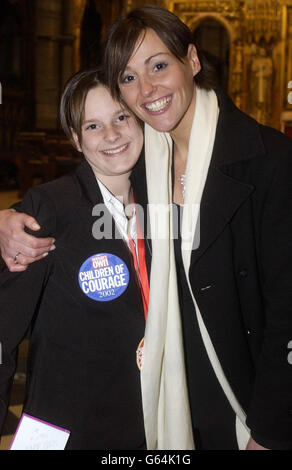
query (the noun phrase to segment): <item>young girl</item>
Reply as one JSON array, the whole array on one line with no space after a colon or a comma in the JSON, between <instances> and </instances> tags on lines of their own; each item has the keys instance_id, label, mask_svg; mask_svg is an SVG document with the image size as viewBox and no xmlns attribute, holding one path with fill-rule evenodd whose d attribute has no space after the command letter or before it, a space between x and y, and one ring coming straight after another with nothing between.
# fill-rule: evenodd
<instances>
[{"instance_id":1,"label":"young girl","mask_svg":"<svg viewBox=\"0 0 292 470\"><path fill-rule=\"evenodd\" d=\"M30 190L22 201L20 209L38 220L43 229L39 232L40 236L54 236L58 248L21 273L3 272L0 277L0 338L2 349L2 363L0 367L0 427L4 422L9 401L9 393L16 365L16 353L18 345L31 326L30 347L27 371L27 388L23 412L71 432L65 449L144 449L145 445L138 350L143 337L147 310L147 295L140 287L140 277L133 260L138 256L139 266L145 266L149 254L147 246L143 257L138 247L144 240L137 241L137 223L135 211L126 217L125 207L135 201L130 178L131 172L137 164L143 145L142 129L133 116L112 98L95 70L79 73L69 80L62 97L61 118L63 129L84 158L74 173ZM100 216L104 222L104 233L99 233L97 219L92 213ZM105 233L114 224L114 232Z\"/></svg>"}]
</instances>

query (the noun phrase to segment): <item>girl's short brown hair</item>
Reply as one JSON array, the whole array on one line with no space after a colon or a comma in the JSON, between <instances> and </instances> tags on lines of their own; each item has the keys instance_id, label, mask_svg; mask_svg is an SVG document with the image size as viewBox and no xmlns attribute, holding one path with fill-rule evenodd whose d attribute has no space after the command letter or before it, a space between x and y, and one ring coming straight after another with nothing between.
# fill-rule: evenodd
<instances>
[{"instance_id":1,"label":"girl's short brown hair","mask_svg":"<svg viewBox=\"0 0 292 470\"><path fill-rule=\"evenodd\" d=\"M104 63L104 68L105 78L113 97L120 98L119 81L133 52L138 39L148 29L154 30L159 37L175 57L182 61L186 58L189 44L193 44L194 40L193 36L189 28L175 15L171 12L161 7L154 5L145 5L137 8L115 22L109 30L105 44ZM202 88L208 89L212 88L214 84L212 78L212 68L201 52L197 50L202 69L195 77L196 84Z\"/></svg>"},{"instance_id":2,"label":"girl's short brown hair","mask_svg":"<svg viewBox=\"0 0 292 470\"><path fill-rule=\"evenodd\" d=\"M101 71L97 68L92 70L84 71L80 71L74 75L68 80L61 98L60 107L60 120L61 126L66 135L73 145L74 147L75 145L72 132L75 132L78 137L79 142L81 143L81 130L84 114L85 101L88 93L91 89L100 86L106 86Z\"/></svg>"}]
</instances>

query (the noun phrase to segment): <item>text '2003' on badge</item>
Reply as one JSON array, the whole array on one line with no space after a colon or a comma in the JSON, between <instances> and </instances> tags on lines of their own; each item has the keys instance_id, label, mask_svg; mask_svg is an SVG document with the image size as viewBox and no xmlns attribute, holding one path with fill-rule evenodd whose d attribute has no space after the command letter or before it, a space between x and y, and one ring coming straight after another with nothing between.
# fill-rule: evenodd
<instances>
[{"instance_id":1,"label":"text '2003' on badge","mask_svg":"<svg viewBox=\"0 0 292 470\"><path fill-rule=\"evenodd\" d=\"M127 287L129 282L129 271L124 261L115 255L108 253L99 253L88 258L82 265L79 271L78 278L80 287L84 294L96 301L102 301L102 302L114 300L123 294Z\"/></svg>"}]
</instances>

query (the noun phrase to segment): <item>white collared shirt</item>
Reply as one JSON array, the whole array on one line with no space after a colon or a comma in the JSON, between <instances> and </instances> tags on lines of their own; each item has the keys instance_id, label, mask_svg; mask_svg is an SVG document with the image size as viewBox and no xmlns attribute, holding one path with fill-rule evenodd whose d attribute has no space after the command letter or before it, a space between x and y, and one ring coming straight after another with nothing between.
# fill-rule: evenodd
<instances>
[{"instance_id":1,"label":"white collared shirt","mask_svg":"<svg viewBox=\"0 0 292 470\"><path fill-rule=\"evenodd\" d=\"M137 252L137 237L136 214L135 209L133 215L129 220L126 215L125 210L123 203L112 194L101 181L97 177L97 180L105 205L109 211L114 220L117 227L122 237L130 248L128 233L129 233L134 243Z\"/></svg>"}]
</instances>

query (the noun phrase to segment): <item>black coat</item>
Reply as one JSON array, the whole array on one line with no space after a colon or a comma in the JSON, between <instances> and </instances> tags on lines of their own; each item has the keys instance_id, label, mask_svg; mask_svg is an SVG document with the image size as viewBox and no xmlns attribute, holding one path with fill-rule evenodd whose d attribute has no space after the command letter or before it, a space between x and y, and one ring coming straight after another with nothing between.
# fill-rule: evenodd
<instances>
[{"instance_id":1,"label":"black coat","mask_svg":"<svg viewBox=\"0 0 292 470\"><path fill-rule=\"evenodd\" d=\"M247 422L254 438L267 447L281 448L290 447L292 439L292 366L288 360L288 344L292 338L292 252L291 245L292 221L292 141L277 131L260 125L236 108L226 95L217 90L220 112L213 154L202 200L200 216L201 242L199 248L193 252L189 273L194 294L225 374L236 396L247 415ZM146 215L147 199L144 161L142 157L132 175L137 201L144 207Z\"/></svg>"},{"instance_id":2,"label":"black coat","mask_svg":"<svg viewBox=\"0 0 292 470\"><path fill-rule=\"evenodd\" d=\"M237 109L232 102L223 92L216 90L220 108L220 112L212 158L202 198L200 217L200 247L192 252L189 274L191 286L210 336L226 376L240 404L247 414L247 422L255 439L264 446L278 448L292 447L292 365L288 359L288 344L292 339L292 140L277 131L261 125ZM147 201L141 190L139 202L145 206ZM142 160L138 179L143 180ZM132 179L137 182L137 169ZM139 187L145 190L145 181Z\"/></svg>"},{"instance_id":3,"label":"black coat","mask_svg":"<svg viewBox=\"0 0 292 470\"><path fill-rule=\"evenodd\" d=\"M3 358L0 368L0 430L4 421L8 404L10 387L16 364L16 349L31 324L30 346L27 375L27 387L24 410L28 414L69 430L71 434L66 449L135 449L143 447L145 441L140 386L140 373L136 363L136 352L139 342L143 338L145 324L143 307L130 252L123 240L95 239L92 234L93 224L97 219L91 215L93 207L103 201L97 182L88 164L85 160L73 174L33 189L25 197L19 209L34 216L43 228L38 236L54 236L56 240L56 250L43 259L31 265L22 273L3 272L0 276L0 336ZM79 285L79 271L82 263L100 252L118 256L129 269L129 280L125 291L117 298L95 300L86 295ZM83 288L88 292L88 284Z\"/></svg>"}]
</instances>

